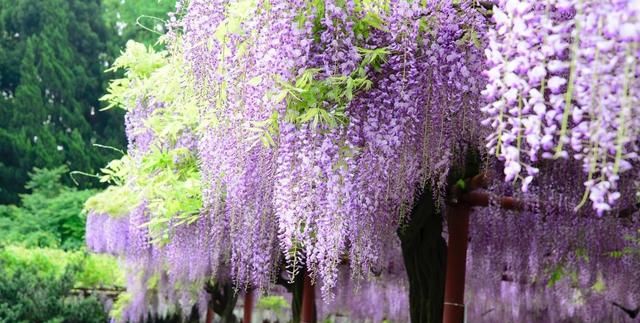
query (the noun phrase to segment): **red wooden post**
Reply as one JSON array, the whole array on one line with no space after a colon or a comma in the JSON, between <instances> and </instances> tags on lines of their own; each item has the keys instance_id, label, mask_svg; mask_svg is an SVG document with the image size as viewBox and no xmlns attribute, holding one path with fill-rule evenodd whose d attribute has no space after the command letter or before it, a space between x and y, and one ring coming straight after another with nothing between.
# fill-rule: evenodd
<instances>
[{"instance_id":1,"label":"red wooden post","mask_svg":"<svg viewBox=\"0 0 640 323\"><path fill-rule=\"evenodd\" d=\"M244 303L243 323L251 323L252 317L252 311L253 307L254 295L253 289L248 289L245 294Z\"/></svg>"},{"instance_id":2,"label":"red wooden post","mask_svg":"<svg viewBox=\"0 0 640 323\"><path fill-rule=\"evenodd\" d=\"M469 226L469 217L471 210L470 206L462 204L456 204L452 205L447 205L446 210L448 225L448 245L445 289L444 304L443 323L462 323L464 319L465 308L464 301L465 277Z\"/></svg>"},{"instance_id":3,"label":"red wooden post","mask_svg":"<svg viewBox=\"0 0 640 323\"><path fill-rule=\"evenodd\" d=\"M301 319L301 323L314 323L315 311L315 291L314 287L311 282L311 279L305 270L304 277L303 293L302 300Z\"/></svg>"},{"instance_id":4,"label":"red wooden post","mask_svg":"<svg viewBox=\"0 0 640 323\"><path fill-rule=\"evenodd\" d=\"M469 233L469 218L472 207L487 207L493 199L502 209L519 210L525 209L525 203L512 197L504 196L497 197L480 189L487 183L487 174L480 174L466 181L467 191L462 193L458 188L454 191L455 199L446 208L449 235L448 244L443 318L443 323L463 323L465 311L464 298L466 267L466 261Z\"/></svg>"},{"instance_id":5,"label":"red wooden post","mask_svg":"<svg viewBox=\"0 0 640 323\"><path fill-rule=\"evenodd\" d=\"M215 314L214 313L213 309L209 306L208 305L207 311L206 318L205 322L208 323L213 323L213 319Z\"/></svg>"}]
</instances>

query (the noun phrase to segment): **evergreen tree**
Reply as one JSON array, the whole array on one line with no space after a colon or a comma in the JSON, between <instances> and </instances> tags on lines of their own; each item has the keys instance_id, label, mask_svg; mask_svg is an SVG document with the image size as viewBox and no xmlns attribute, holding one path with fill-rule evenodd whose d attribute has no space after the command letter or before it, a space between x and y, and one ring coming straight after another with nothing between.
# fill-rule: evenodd
<instances>
[{"instance_id":1,"label":"evergreen tree","mask_svg":"<svg viewBox=\"0 0 640 323\"><path fill-rule=\"evenodd\" d=\"M28 171L34 167L49 168L66 164L69 169L93 172L107 161L114 157L111 152L93 146L93 142L118 147L124 147L122 115L119 111L99 112L100 106L98 99L103 94L105 76L102 72L108 64L108 50L109 32L105 21L101 18L103 10L100 0L0 0L0 203L14 203L18 201L18 194L23 193ZM92 185L87 181L82 185Z\"/></svg>"}]
</instances>

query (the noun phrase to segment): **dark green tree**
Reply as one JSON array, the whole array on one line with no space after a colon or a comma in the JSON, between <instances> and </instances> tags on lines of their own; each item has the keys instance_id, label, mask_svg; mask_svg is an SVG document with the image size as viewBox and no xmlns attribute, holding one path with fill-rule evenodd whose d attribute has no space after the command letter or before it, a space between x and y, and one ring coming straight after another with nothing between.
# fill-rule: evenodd
<instances>
[{"instance_id":1,"label":"dark green tree","mask_svg":"<svg viewBox=\"0 0 640 323\"><path fill-rule=\"evenodd\" d=\"M157 41L160 34L164 33L164 22L169 18L167 13L175 11L176 0L103 0L104 12L104 18L108 26L111 33L115 33L115 37L110 37L110 47L111 53L117 56L128 40L133 39L147 45L154 45Z\"/></svg>"},{"instance_id":2,"label":"dark green tree","mask_svg":"<svg viewBox=\"0 0 640 323\"><path fill-rule=\"evenodd\" d=\"M109 30L103 18L103 8L99 0L0 0L0 203L17 203L19 193L24 193L29 170L34 167L49 168L65 165L70 169L94 172L115 156L109 151L95 147L93 143L121 147L125 145L122 117L122 113L117 111L99 112L100 106L98 99L104 92L105 76L103 71L109 63ZM82 185L93 185L94 181L84 181Z\"/></svg>"}]
</instances>

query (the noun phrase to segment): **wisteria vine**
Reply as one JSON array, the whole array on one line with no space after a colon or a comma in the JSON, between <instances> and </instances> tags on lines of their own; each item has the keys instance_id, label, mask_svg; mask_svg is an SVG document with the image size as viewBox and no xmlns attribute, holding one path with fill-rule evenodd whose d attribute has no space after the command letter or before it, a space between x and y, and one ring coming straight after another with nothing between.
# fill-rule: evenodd
<instances>
[{"instance_id":1,"label":"wisteria vine","mask_svg":"<svg viewBox=\"0 0 640 323\"><path fill-rule=\"evenodd\" d=\"M128 299L120 319L137 321L152 313L165 313L177 304L185 314L198 302L201 312L208 298L202 287L215 281L231 282L236 288L268 291L284 265L291 278L304 269L316 282L328 304L344 280L366 281L363 288L377 294L384 285L392 293L406 292L404 269L397 266L397 232L405 226L416 198L426 189L433 192L440 208L444 208L451 173L465 167L467 154L481 155L483 169L503 171L506 183L492 186L494 192L514 195L539 204L549 201L556 209L523 214L515 232L533 220L540 235L570 227L564 221L574 219L586 227L598 220L590 214L620 213L635 206L638 175L640 12L639 0L499 0L487 8L476 1L274 0L195 0L179 2L166 37L168 52L158 52L131 43L113 68L125 68L127 77L112 82L105 100L126 109L128 153L104 168L102 180L114 185L88 202L87 243L92 251L116 254L125 259L130 272ZM541 258L564 262L576 248L564 240L536 242L530 250L504 255L509 263L533 261L521 270L544 267ZM403 319L404 302L393 303L389 296L386 309L370 312L352 303L351 316ZM496 211L478 213L479 226L491 233ZM473 252L472 264L480 261L477 257L500 243L486 243ZM638 223L635 215L623 226L606 225L626 230ZM326 313L345 310L339 306L328 305ZM501 241L500 232L495 232L494 242Z\"/></svg>"},{"instance_id":2,"label":"wisteria vine","mask_svg":"<svg viewBox=\"0 0 640 323\"><path fill-rule=\"evenodd\" d=\"M540 171L541 159L574 159L580 161L582 170L586 174L584 199L575 207L580 208L588 199L599 214L611 210L620 197L619 180L622 174L631 170L638 159L638 120L631 116L638 113L638 66L640 30L639 1L566 1L502 1L494 9L495 29L488 31L489 43L486 51L489 64L487 74L489 81L483 93L489 102L483 110L488 117L484 122L492 127L493 131L489 137L490 152L505 162L505 180L521 180L524 192Z\"/></svg>"}]
</instances>

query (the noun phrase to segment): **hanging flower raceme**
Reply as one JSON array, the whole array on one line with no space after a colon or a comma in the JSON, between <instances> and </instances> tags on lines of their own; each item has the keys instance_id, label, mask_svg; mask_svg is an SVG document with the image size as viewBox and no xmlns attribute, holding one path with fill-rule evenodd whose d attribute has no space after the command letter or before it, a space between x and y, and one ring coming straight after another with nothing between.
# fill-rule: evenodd
<instances>
[{"instance_id":1,"label":"hanging flower raceme","mask_svg":"<svg viewBox=\"0 0 640 323\"><path fill-rule=\"evenodd\" d=\"M389 248L384 270L375 273L374 277L367 281L357 281L352 278L348 266L339 266L338 280L340 288L336 290L336 295L333 299L325 303L318 303L319 317L345 316L352 320L362 321L371 320L376 322L387 320L395 322L409 322L409 290L408 282L398 241Z\"/></svg>"},{"instance_id":2,"label":"hanging flower raceme","mask_svg":"<svg viewBox=\"0 0 640 323\"><path fill-rule=\"evenodd\" d=\"M292 275L304 266L323 283L323 296L330 296L338 274L338 264L348 257L354 277L364 277L384 266L384 249L395 237L395 232L412 206L415 194L429 182L437 184L443 191L446 175L462 140L473 141L479 94L485 80L481 74L481 44L485 26L483 17L467 2L454 5L446 1L377 3L341 2L242 1L204 4L194 1L183 20L185 56L192 69L199 93L208 102L199 109L206 126L199 142L199 155L204 182L204 215L210 218L213 250L212 264L229 260L234 278L239 285L266 286L278 252L282 252ZM426 148L446 150L444 154L429 154Z\"/></svg>"},{"instance_id":3,"label":"hanging flower raceme","mask_svg":"<svg viewBox=\"0 0 640 323\"><path fill-rule=\"evenodd\" d=\"M280 83L292 81L298 68L303 68L310 44L309 35L293 21L300 12L306 9L303 2L287 1L243 1L203 5L193 1L184 20L185 26L186 59L193 69L200 92L208 102L201 107L200 114L209 123L199 141L199 155L204 182L204 216L210 217L213 249L212 266L229 261L233 278L239 286L267 287L278 262L277 225L274 208L274 187L277 151L272 148L278 138L277 114L285 112L285 104L275 98ZM205 18L212 24L212 29L191 28L190 25ZM198 72L204 62L210 62L204 72Z\"/></svg>"},{"instance_id":4,"label":"hanging flower raceme","mask_svg":"<svg viewBox=\"0 0 640 323\"><path fill-rule=\"evenodd\" d=\"M640 291L629 287L629 282L637 280L640 275L637 269L640 264L640 256L637 252L640 235L637 224L640 219L637 215L622 219L614 217L566 216L572 208L559 208L554 205L545 205L533 212L515 212L501 210L496 207L483 208L474 213L470 221L471 233L467 266L474 269L467 274L469 319L478 322L492 322L510 320L521 322L537 322L541 316L547 321L624 321L629 319L625 313L613 306L612 302L631 308L636 307Z\"/></svg>"},{"instance_id":5,"label":"hanging flower raceme","mask_svg":"<svg viewBox=\"0 0 640 323\"><path fill-rule=\"evenodd\" d=\"M584 184L586 192L578 207L590 200L594 209L600 214L611 209L621 195L618 184L621 173L631 171L633 163L637 162L638 122L633 116L638 106L638 41L640 26L637 1L564 1L501 1L494 8L495 29L489 32L490 42L487 51L489 83L483 93L490 103L483 110L488 118L484 122L494 130L488 138L490 151L504 161L505 181L520 180L524 192L540 170L541 159L579 159L586 177Z\"/></svg>"},{"instance_id":6,"label":"hanging flower raceme","mask_svg":"<svg viewBox=\"0 0 640 323\"><path fill-rule=\"evenodd\" d=\"M114 68L125 68L125 78L113 81L105 98L111 103L126 109L125 121L128 141L128 154L104 167L102 180L113 185L87 201L85 207L88 211L87 228L87 245L91 251L115 255L121 259L127 275L127 293L120 297L112 314L117 320L138 322L146 319L149 314L163 316L176 311L178 306L183 313L190 313L193 305L204 297L203 287L212 273L208 256L209 240L207 219L199 216L201 205L201 192L199 174L196 162L196 107L190 94L193 90L186 86L179 64L165 52L158 53L138 43L130 42L122 56L114 64Z\"/></svg>"},{"instance_id":7,"label":"hanging flower raceme","mask_svg":"<svg viewBox=\"0 0 640 323\"><path fill-rule=\"evenodd\" d=\"M184 312L209 300L202 288L213 281L233 282L234 287L267 290L284 263L292 278L305 269L318 284L325 301L330 301L339 283L350 277L373 297L393 283L388 296L352 304L353 317L369 318L396 317L401 321L404 298L393 304L392 295L404 291L405 277L393 270L398 245L397 236L422 190L430 189L442 206L451 172L465 170L468 156L482 149L488 136L487 169L501 159L507 183L489 188L496 193L513 194L511 181L521 181L523 191L546 194L558 209L537 211L515 220L513 232L491 235L493 240L472 251L481 256L502 242L516 240L515 232L535 243L521 248L522 255L504 250L498 252L510 266L531 262L524 270L539 268L543 257L564 261L572 257L554 254L554 248L569 249L580 241L560 216L570 203L572 208L590 200L597 212L632 203L630 181L637 179L638 109L638 1L552 0L546 1L502 0L495 3L492 25L473 1L374 1L194 0L180 3L184 16L170 21L168 52L157 53L132 44L115 65L126 68L126 77L113 83L106 98L125 108L129 154L105 167L103 180L115 184L88 203L88 245L93 251L117 254L126 260L131 275L128 284L131 297L122 318L134 321L177 306ZM536 236L553 231L554 247L521 231L534 226ZM501 227L491 218L479 218L490 233ZM336 296L354 298L350 286ZM385 302L385 308L372 309L372 302ZM594 243L597 253L607 248ZM334 311L346 311L334 302ZM568 177L559 183L553 176ZM582 184L587 190L581 202ZM583 235L598 240L590 231Z\"/></svg>"}]
</instances>

